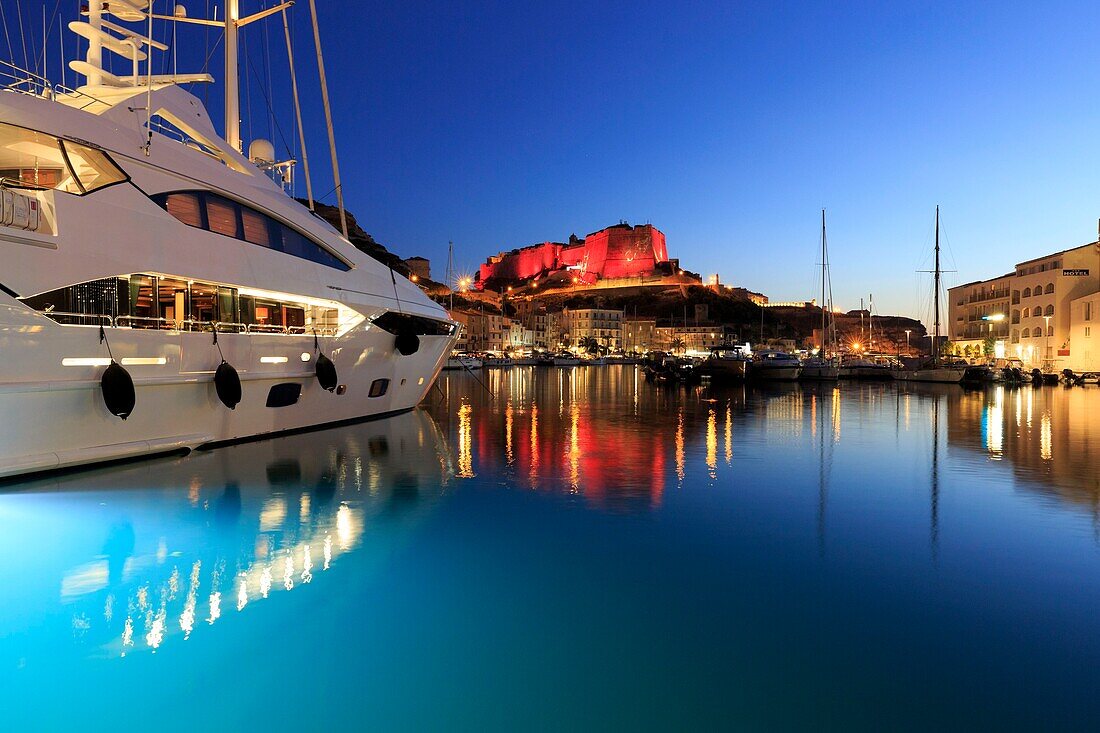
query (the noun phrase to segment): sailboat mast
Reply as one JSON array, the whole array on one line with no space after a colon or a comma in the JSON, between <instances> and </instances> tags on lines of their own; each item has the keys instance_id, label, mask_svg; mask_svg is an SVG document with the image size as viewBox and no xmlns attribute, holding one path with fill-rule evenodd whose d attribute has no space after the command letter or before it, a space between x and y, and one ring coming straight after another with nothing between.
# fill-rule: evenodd
<instances>
[{"instance_id":1,"label":"sailboat mast","mask_svg":"<svg viewBox=\"0 0 1100 733\"><path fill-rule=\"evenodd\" d=\"M940 262L939 221L939 208L937 204L936 210L935 231L935 258L934 281L934 328L933 351L933 365L938 364L938 349L940 334L940 279L941 275Z\"/></svg>"},{"instance_id":2,"label":"sailboat mast","mask_svg":"<svg viewBox=\"0 0 1100 733\"><path fill-rule=\"evenodd\" d=\"M825 209L822 209L822 233L821 237L822 245L822 272L821 285L822 289L821 302L822 314L821 337L821 350L820 357L825 358L827 353L826 348L826 264L827 259L826 246L826 228Z\"/></svg>"}]
</instances>

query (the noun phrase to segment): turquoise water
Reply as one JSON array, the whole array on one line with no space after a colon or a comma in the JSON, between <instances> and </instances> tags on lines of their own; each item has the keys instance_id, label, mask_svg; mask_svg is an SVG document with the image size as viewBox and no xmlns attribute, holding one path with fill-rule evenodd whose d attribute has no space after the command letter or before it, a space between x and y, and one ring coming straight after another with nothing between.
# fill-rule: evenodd
<instances>
[{"instance_id":1,"label":"turquoise water","mask_svg":"<svg viewBox=\"0 0 1100 733\"><path fill-rule=\"evenodd\" d=\"M0 727L4 730L301 730L1096 729L1100 719L1100 516L1100 388L990 389L878 385L671 390L647 385L633 367L485 371L486 390L467 375L446 375L422 409L393 419L213 451L6 485L0 495Z\"/></svg>"}]
</instances>

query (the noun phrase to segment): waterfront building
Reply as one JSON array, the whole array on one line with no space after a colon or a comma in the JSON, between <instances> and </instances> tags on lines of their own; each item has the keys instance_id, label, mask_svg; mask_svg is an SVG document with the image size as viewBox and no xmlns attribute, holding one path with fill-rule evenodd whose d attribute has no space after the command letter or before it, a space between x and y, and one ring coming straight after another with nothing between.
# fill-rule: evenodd
<instances>
[{"instance_id":1,"label":"waterfront building","mask_svg":"<svg viewBox=\"0 0 1100 733\"><path fill-rule=\"evenodd\" d=\"M622 346L622 323L624 312L620 310L591 308L581 309L573 309L565 308L560 315L563 330L568 332L573 346L577 346L585 339L594 339L600 346L612 351L618 351Z\"/></svg>"},{"instance_id":2,"label":"waterfront building","mask_svg":"<svg viewBox=\"0 0 1100 733\"><path fill-rule=\"evenodd\" d=\"M983 353L991 336L994 355L1021 359L1029 368L1036 367L1051 371L1069 368L1084 372L1087 363L1096 361L1097 350L1090 347L1096 299L1100 286L1100 242L1094 242L1019 263L1012 272L989 280L972 282L949 289L948 312L949 335L956 351L964 351L969 345L972 353ZM1076 333L1080 337L1075 343L1072 336Z\"/></svg>"},{"instance_id":3,"label":"waterfront building","mask_svg":"<svg viewBox=\"0 0 1100 733\"><path fill-rule=\"evenodd\" d=\"M623 351L643 353L658 348L657 319L629 317L622 321L622 345Z\"/></svg>"},{"instance_id":4,"label":"waterfront building","mask_svg":"<svg viewBox=\"0 0 1100 733\"><path fill-rule=\"evenodd\" d=\"M711 347L723 345L737 339L724 325L704 324L657 326L656 331L657 339L657 348L669 351L681 352L692 355L704 355L709 354Z\"/></svg>"}]
</instances>

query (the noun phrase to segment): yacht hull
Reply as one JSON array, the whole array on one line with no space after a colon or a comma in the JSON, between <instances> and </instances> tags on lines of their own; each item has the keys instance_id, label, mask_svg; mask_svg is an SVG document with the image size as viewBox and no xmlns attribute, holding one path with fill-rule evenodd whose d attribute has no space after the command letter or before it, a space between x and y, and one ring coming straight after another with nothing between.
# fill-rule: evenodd
<instances>
[{"instance_id":1,"label":"yacht hull","mask_svg":"<svg viewBox=\"0 0 1100 733\"><path fill-rule=\"evenodd\" d=\"M840 368L834 365L803 365L800 376L804 380L830 381L839 379Z\"/></svg>"},{"instance_id":2,"label":"yacht hull","mask_svg":"<svg viewBox=\"0 0 1100 733\"><path fill-rule=\"evenodd\" d=\"M750 367L749 374L750 378L759 380L778 381L797 381L802 370L802 366L759 366L754 364Z\"/></svg>"},{"instance_id":3,"label":"yacht hull","mask_svg":"<svg viewBox=\"0 0 1100 733\"><path fill-rule=\"evenodd\" d=\"M965 373L965 369L959 368L941 368L939 369L920 369L913 371L897 371L894 376L898 381L956 384L961 382Z\"/></svg>"},{"instance_id":4,"label":"yacht hull","mask_svg":"<svg viewBox=\"0 0 1100 733\"><path fill-rule=\"evenodd\" d=\"M312 335L219 334L216 346L211 334L122 328L105 329L106 343L100 343L98 326L62 326L42 317L39 328L0 323L0 348L8 356L0 382L0 413L7 417L0 425L0 478L258 438L263 436L388 415L414 408L431 386L454 339L450 336L422 336L417 353L403 357L393 350L393 336L377 328L352 330L346 336L319 339L319 350L335 363L339 387L331 393L321 387L313 369L318 355ZM121 362L134 380L136 402L133 411L125 421L108 412L100 383L109 346L115 360ZM243 397L232 411L219 400L212 377L223 357L239 372ZM289 405L268 407L275 386L299 397Z\"/></svg>"}]
</instances>

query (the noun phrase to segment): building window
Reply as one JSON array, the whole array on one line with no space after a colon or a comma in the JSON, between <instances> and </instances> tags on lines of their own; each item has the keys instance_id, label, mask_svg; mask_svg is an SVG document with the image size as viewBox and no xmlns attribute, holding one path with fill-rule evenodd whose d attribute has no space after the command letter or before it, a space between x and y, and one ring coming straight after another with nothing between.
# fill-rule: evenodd
<instances>
[{"instance_id":1,"label":"building window","mask_svg":"<svg viewBox=\"0 0 1100 733\"><path fill-rule=\"evenodd\" d=\"M1022 338L1029 338L1030 336L1030 329L1028 328L1024 328L1022 332Z\"/></svg>"},{"instance_id":2,"label":"building window","mask_svg":"<svg viewBox=\"0 0 1100 733\"><path fill-rule=\"evenodd\" d=\"M1045 313L1042 315L1048 316L1052 316L1054 313L1054 306L1049 304L1046 308Z\"/></svg>"},{"instance_id":3,"label":"building window","mask_svg":"<svg viewBox=\"0 0 1100 733\"><path fill-rule=\"evenodd\" d=\"M1030 317L1030 308L1024 308L1023 311L1022 318L1026 318Z\"/></svg>"},{"instance_id":4,"label":"building window","mask_svg":"<svg viewBox=\"0 0 1100 733\"><path fill-rule=\"evenodd\" d=\"M1091 313L1092 311L1091 306L1091 302L1086 302L1084 305L1084 321L1091 321Z\"/></svg>"},{"instance_id":5,"label":"building window","mask_svg":"<svg viewBox=\"0 0 1100 733\"><path fill-rule=\"evenodd\" d=\"M1013 329L1011 339L1012 343L1018 343L1020 339L1020 333L1018 329Z\"/></svg>"},{"instance_id":6,"label":"building window","mask_svg":"<svg viewBox=\"0 0 1100 733\"><path fill-rule=\"evenodd\" d=\"M1091 327L1087 326L1084 329L1084 334L1087 338L1091 336L1090 328Z\"/></svg>"},{"instance_id":7,"label":"building window","mask_svg":"<svg viewBox=\"0 0 1100 733\"><path fill-rule=\"evenodd\" d=\"M1049 282L1046 286L1045 290L1045 294L1053 294L1054 292L1054 284Z\"/></svg>"}]
</instances>

